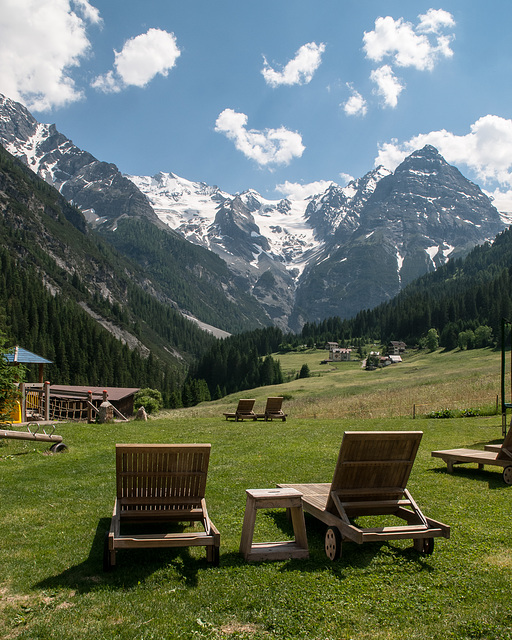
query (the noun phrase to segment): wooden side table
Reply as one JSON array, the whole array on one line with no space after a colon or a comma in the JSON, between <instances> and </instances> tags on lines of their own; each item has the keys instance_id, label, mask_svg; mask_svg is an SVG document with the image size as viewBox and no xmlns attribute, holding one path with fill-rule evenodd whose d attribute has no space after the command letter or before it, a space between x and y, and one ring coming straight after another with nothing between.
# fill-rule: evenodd
<instances>
[{"instance_id":1,"label":"wooden side table","mask_svg":"<svg viewBox=\"0 0 512 640\"><path fill-rule=\"evenodd\" d=\"M247 489L246 508L245 512L240 545L240 552L247 561L281 560L292 558L304 559L309 557L307 538L302 502L302 492L292 488L274 488L272 489ZM290 510L295 539L292 541L253 543L253 536L257 509L266 509L285 508Z\"/></svg>"}]
</instances>

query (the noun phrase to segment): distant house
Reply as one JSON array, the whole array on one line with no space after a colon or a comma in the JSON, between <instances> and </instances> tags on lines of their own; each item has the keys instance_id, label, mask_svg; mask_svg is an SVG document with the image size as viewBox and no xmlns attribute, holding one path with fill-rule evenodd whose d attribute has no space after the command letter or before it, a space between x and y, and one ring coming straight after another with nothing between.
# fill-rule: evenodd
<instances>
[{"instance_id":1,"label":"distant house","mask_svg":"<svg viewBox=\"0 0 512 640\"><path fill-rule=\"evenodd\" d=\"M390 362L394 364L402 362L402 360L401 356L397 355L389 355L388 358Z\"/></svg>"},{"instance_id":2,"label":"distant house","mask_svg":"<svg viewBox=\"0 0 512 640\"><path fill-rule=\"evenodd\" d=\"M327 342L325 345L325 349L329 351L331 351L334 349L340 348L338 342Z\"/></svg>"},{"instance_id":3,"label":"distant house","mask_svg":"<svg viewBox=\"0 0 512 640\"><path fill-rule=\"evenodd\" d=\"M397 355L397 356L405 352L406 348L406 344L402 341L391 341L388 347L388 351L390 355Z\"/></svg>"},{"instance_id":4,"label":"distant house","mask_svg":"<svg viewBox=\"0 0 512 640\"><path fill-rule=\"evenodd\" d=\"M337 347L330 350L329 360L334 362L339 361L350 361L351 357L351 349Z\"/></svg>"}]
</instances>

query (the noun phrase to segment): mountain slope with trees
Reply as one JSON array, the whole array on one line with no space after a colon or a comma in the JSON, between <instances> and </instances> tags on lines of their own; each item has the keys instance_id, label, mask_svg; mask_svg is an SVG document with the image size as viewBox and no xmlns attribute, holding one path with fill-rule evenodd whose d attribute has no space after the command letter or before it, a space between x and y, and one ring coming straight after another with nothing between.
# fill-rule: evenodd
<instances>
[{"instance_id":1,"label":"mountain slope with trees","mask_svg":"<svg viewBox=\"0 0 512 640\"><path fill-rule=\"evenodd\" d=\"M180 385L189 366L215 339L183 316L161 291L147 285L147 278L138 265L121 255L96 233L88 228L81 212L72 206L53 188L40 179L16 159L0 147L0 265L0 305L2 309L0 324L9 340L54 361L48 373L55 383L125 386L155 386L168 395Z\"/></svg>"},{"instance_id":2,"label":"mountain slope with trees","mask_svg":"<svg viewBox=\"0 0 512 640\"><path fill-rule=\"evenodd\" d=\"M438 333L441 345L449 350L458 346L459 333L475 331L478 327L489 326L495 339L499 341L501 318L512 319L512 230L508 229L497 236L493 243L486 243L474 248L466 258L453 260L411 283L391 301L361 312L348 321L333 317L318 323L307 323L300 334L303 341L340 340L348 343L356 338L378 340L384 343L394 340L403 340L411 345L418 344L433 327Z\"/></svg>"}]
</instances>

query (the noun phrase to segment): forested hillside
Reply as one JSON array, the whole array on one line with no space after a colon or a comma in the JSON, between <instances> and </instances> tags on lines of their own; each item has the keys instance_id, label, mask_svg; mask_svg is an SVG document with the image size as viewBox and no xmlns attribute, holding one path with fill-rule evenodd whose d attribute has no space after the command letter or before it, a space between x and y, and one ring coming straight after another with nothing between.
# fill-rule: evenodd
<instances>
[{"instance_id":1,"label":"forested hillside","mask_svg":"<svg viewBox=\"0 0 512 640\"><path fill-rule=\"evenodd\" d=\"M167 397L181 385L190 364L216 340L186 319L167 302L164 294L142 288L147 280L138 266L119 254L98 235L88 230L81 212L74 208L52 188L0 148L0 309L0 327L11 345L17 344L53 361L46 374L55 383L125 386L150 386L160 389Z\"/></svg>"},{"instance_id":2,"label":"forested hillside","mask_svg":"<svg viewBox=\"0 0 512 640\"><path fill-rule=\"evenodd\" d=\"M492 244L488 243L474 248L466 258L451 261L434 272L426 275L413 282L391 301L369 310L362 311L349 321L331 318L319 323L308 323L302 328L301 337L306 342L337 340L348 342L357 338L387 342L391 340L403 340L410 345L418 344L431 327L436 329L440 337L440 345L450 350L457 346L460 332L472 331L481 326L491 327L495 341L499 341L501 318L512 319L512 231L508 229L497 236Z\"/></svg>"},{"instance_id":3,"label":"forested hillside","mask_svg":"<svg viewBox=\"0 0 512 640\"><path fill-rule=\"evenodd\" d=\"M343 346L367 348L368 343L378 343L385 346L392 340L404 340L410 348L425 343L427 334L434 329L439 337L439 344L446 349L492 346L500 343L501 318L512 320L512 230L500 234L493 242L475 248L466 258L451 261L436 271L413 282L394 299L373 309L361 311L352 319L330 318L318 323L307 323L300 334L283 334L278 328L244 333L215 344L191 370L187 384L193 379L204 379L213 397L261 385L274 384L279 381L281 375L278 359L273 359L269 354L304 346L322 346L328 341L338 342Z\"/></svg>"}]
</instances>

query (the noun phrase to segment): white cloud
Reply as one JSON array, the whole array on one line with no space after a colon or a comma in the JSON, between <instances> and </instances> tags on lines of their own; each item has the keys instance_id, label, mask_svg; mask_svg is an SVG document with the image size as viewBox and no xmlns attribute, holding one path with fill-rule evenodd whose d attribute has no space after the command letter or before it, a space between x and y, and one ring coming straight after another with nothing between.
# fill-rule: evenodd
<instances>
[{"instance_id":1,"label":"white cloud","mask_svg":"<svg viewBox=\"0 0 512 640\"><path fill-rule=\"evenodd\" d=\"M371 71L370 78L376 85L375 93L384 99L384 104L393 108L397 106L398 98L404 87L395 75L388 64Z\"/></svg>"},{"instance_id":2,"label":"white cloud","mask_svg":"<svg viewBox=\"0 0 512 640\"><path fill-rule=\"evenodd\" d=\"M426 14L419 16L420 21L417 27L401 18L395 20L390 16L376 18L374 31L365 32L363 37L364 49L367 57L376 62L382 62L384 58L390 58L393 63L400 67L413 67L419 70L432 70L440 57L450 57L454 54L449 45L454 36L439 33L443 28L456 26L453 17L447 11L430 9Z\"/></svg>"},{"instance_id":3,"label":"white cloud","mask_svg":"<svg viewBox=\"0 0 512 640\"><path fill-rule=\"evenodd\" d=\"M133 85L139 87L144 87L158 74L165 76L175 66L177 58L181 55L174 34L160 29L151 28L146 32L126 41L121 52L115 51L114 71L110 71L103 75L97 77L92 84L94 88L107 92L117 92L126 86Z\"/></svg>"},{"instance_id":4,"label":"white cloud","mask_svg":"<svg viewBox=\"0 0 512 640\"><path fill-rule=\"evenodd\" d=\"M295 55L295 57L286 64L282 71L277 71L272 68L264 57L264 66L261 72L263 75L267 84L273 87L284 85L306 84L310 82L314 74L320 65L322 55L325 50L325 45L322 43L318 45L313 42L301 46Z\"/></svg>"},{"instance_id":5,"label":"white cloud","mask_svg":"<svg viewBox=\"0 0 512 640\"><path fill-rule=\"evenodd\" d=\"M222 133L235 142L235 147L247 157L256 161L259 165L264 166L271 164L288 164L295 157L301 157L305 149L300 134L290 131L283 127L276 129L266 129L262 131L246 129L248 116L228 108L221 112L216 121L215 131Z\"/></svg>"},{"instance_id":6,"label":"white cloud","mask_svg":"<svg viewBox=\"0 0 512 640\"><path fill-rule=\"evenodd\" d=\"M276 185L276 191L280 192L286 197L295 200L304 200L311 196L323 193L334 183L331 181L320 180L305 184L297 183L292 183L286 180L284 183Z\"/></svg>"},{"instance_id":7,"label":"white cloud","mask_svg":"<svg viewBox=\"0 0 512 640\"><path fill-rule=\"evenodd\" d=\"M510 191L512 187L512 120L493 115L487 115L480 118L470 126L469 132L464 135L457 135L445 130L440 130L418 135L401 143L395 140L380 146L375 165L381 164L392 170L409 154L427 144L434 145L448 162L457 166L464 166L474 173L480 184L493 186L499 184L499 189L492 193L496 200L505 197L505 192Z\"/></svg>"},{"instance_id":8,"label":"white cloud","mask_svg":"<svg viewBox=\"0 0 512 640\"><path fill-rule=\"evenodd\" d=\"M352 116L354 115L359 116L365 116L367 112L367 103L360 93L354 89L350 83L347 83L347 85L352 92L352 94L346 102L342 104L344 110L347 115Z\"/></svg>"},{"instance_id":9,"label":"white cloud","mask_svg":"<svg viewBox=\"0 0 512 640\"><path fill-rule=\"evenodd\" d=\"M420 21L417 30L420 32L438 34L445 27L455 27L455 22L453 16L448 12L442 9L437 10L430 8L426 14L419 15Z\"/></svg>"},{"instance_id":10,"label":"white cloud","mask_svg":"<svg viewBox=\"0 0 512 640\"><path fill-rule=\"evenodd\" d=\"M355 179L352 175L342 172L340 172L340 176L342 185L340 186L345 186L347 185Z\"/></svg>"},{"instance_id":11,"label":"white cloud","mask_svg":"<svg viewBox=\"0 0 512 640\"><path fill-rule=\"evenodd\" d=\"M86 0L1 0L0 8L0 91L12 99L23 102L29 109L40 111L62 106L82 98L82 93L75 85L71 72L89 52L90 46L86 31L89 23L97 24L101 22L98 10Z\"/></svg>"},{"instance_id":12,"label":"white cloud","mask_svg":"<svg viewBox=\"0 0 512 640\"><path fill-rule=\"evenodd\" d=\"M512 190L508 190L504 191L496 188L493 192L483 191L493 200L493 204L500 213L504 213L509 214L509 220L508 224L512 224Z\"/></svg>"}]
</instances>

